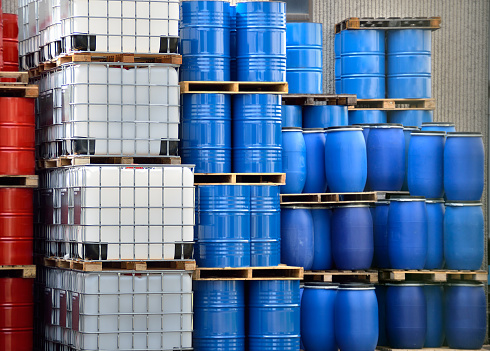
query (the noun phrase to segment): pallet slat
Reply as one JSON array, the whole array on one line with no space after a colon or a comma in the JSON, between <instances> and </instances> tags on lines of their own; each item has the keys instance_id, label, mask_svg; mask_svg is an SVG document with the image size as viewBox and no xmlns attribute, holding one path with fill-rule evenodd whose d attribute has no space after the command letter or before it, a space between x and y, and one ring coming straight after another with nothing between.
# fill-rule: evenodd
<instances>
[{"instance_id":1,"label":"pallet slat","mask_svg":"<svg viewBox=\"0 0 490 351\"><path fill-rule=\"evenodd\" d=\"M51 257L49 258L44 258L44 265L50 267L56 267L90 272L94 272L106 270L134 270L138 271L157 270L181 270L192 271L196 269L196 264L194 260L180 261L163 260L163 261L102 261L92 261L76 260L56 258Z\"/></svg>"},{"instance_id":2,"label":"pallet slat","mask_svg":"<svg viewBox=\"0 0 490 351\"><path fill-rule=\"evenodd\" d=\"M338 193L298 194L281 194L281 205L320 205L331 204L354 203L372 203L377 201L377 192L363 192L361 193Z\"/></svg>"},{"instance_id":3,"label":"pallet slat","mask_svg":"<svg viewBox=\"0 0 490 351\"><path fill-rule=\"evenodd\" d=\"M436 106L436 101L432 98L428 99L357 99L357 104L354 106L348 106L348 110L435 110Z\"/></svg>"},{"instance_id":4,"label":"pallet slat","mask_svg":"<svg viewBox=\"0 0 490 351\"><path fill-rule=\"evenodd\" d=\"M378 282L378 272L373 270L369 270L365 271L364 270L348 271L339 271L330 270L326 271L304 271L304 281L338 282L352 281L352 280L369 282L370 283L374 283Z\"/></svg>"},{"instance_id":5,"label":"pallet slat","mask_svg":"<svg viewBox=\"0 0 490 351\"><path fill-rule=\"evenodd\" d=\"M285 185L285 173L195 173L194 178L195 185L202 185L225 184L263 184L265 183L271 185Z\"/></svg>"},{"instance_id":6,"label":"pallet slat","mask_svg":"<svg viewBox=\"0 0 490 351\"><path fill-rule=\"evenodd\" d=\"M284 265L278 265L280 266L263 267L223 268L203 268L197 267L193 274L193 279L196 280L299 280L303 279L303 275L304 271L302 267L292 267Z\"/></svg>"},{"instance_id":7,"label":"pallet slat","mask_svg":"<svg viewBox=\"0 0 490 351\"><path fill-rule=\"evenodd\" d=\"M400 29L427 29L436 30L441 27L441 17L390 17L389 18L383 17L376 18L368 17L350 17L335 25L335 33L338 33L343 30L352 29L383 29L387 30Z\"/></svg>"},{"instance_id":8,"label":"pallet slat","mask_svg":"<svg viewBox=\"0 0 490 351\"><path fill-rule=\"evenodd\" d=\"M212 93L235 94L251 94L249 93L258 94L287 94L288 90L287 82L247 82L225 81L182 81L184 82L179 82L181 94L190 93Z\"/></svg>"},{"instance_id":9,"label":"pallet slat","mask_svg":"<svg viewBox=\"0 0 490 351\"><path fill-rule=\"evenodd\" d=\"M29 76L28 72L0 72L0 78L16 79L16 82L0 82L0 96L5 97L16 97L37 98L39 94L39 90L38 85L28 84Z\"/></svg>"},{"instance_id":10,"label":"pallet slat","mask_svg":"<svg viewBox=\"0 0 490 351\"><path fill-rule=\"evenodd\" d=\"M7 187L11 187L32 188L38 188L38 175L0 175L0 188Z\"/></svg>"},{"instance_id":11,"label":"pallet slat","mask_svg":"<svg viewBox=\"0 0 490 351\"><path fill-rule=\"evenodd\" d=\"M379 270L379 280L389 281L420 280L439 282L445 282L452 279L465 280L472 280L486 282L488 278L488 273L484 271L466 271L444 270Z\"/></svg>"},{"instance_id":12,"label":"pallet slat","mask_svg":"<svg viewBox=\"0 0 490 351\"><path fill-rule=\"evenodd\" d=\"M357 101L356 95L350 94L288 94L282 96L282 100L284 104L291 105L300 105L305 106L316 105L321 102L325 102L329 105L346 105L351 106L356 105Z\"/></svg>"},{"instance_id":13,"label":"pallet slat","mask_svg":"<svg viewBox=\"0 0 490 351\"><path fill-rule=\"evenodd\" d=\"M0 265L0 277L12 277L17 278L15 277L26 278L35 278L36 276L36 266L34 265Z\"/></svg>"},{"instance_id":14,"label":"pallet slat","mask_svg":"<svg viewBox=\"0 0 490 351\"><path fill-rule=\"evenodd\" d=\"M38 161L38 168L42 169L49 168L54 168L66 166L84 165L93 164L181 164L181 159L177 156L147 157L105 156L67 156L48 160L42 160Z\"/></svg>"}]
</instances>

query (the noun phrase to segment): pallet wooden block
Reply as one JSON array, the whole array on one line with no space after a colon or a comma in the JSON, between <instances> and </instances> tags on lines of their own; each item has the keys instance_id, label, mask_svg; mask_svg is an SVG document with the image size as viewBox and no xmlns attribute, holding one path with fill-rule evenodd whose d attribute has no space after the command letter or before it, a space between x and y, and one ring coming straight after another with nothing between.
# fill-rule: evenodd
<instances>
[{"instance_id":1,"label":"pallet wooden block","mask_svg":"<svg viewBox=\"0 0 490 351\"><path fill-rule=\"evenodd\" d=\"M387 30L400 29L427 29L436 30L441 27L441 17L436 16L434 17L381 17L377 18L369 17L350 17L335 25L335 33L338 33L343 30L362 29L383 29Z\"/></svg>"},{"instance_id":2,"label":"pallet wooden block","mask_svg":"<svg viewBox=\"0 0 490 351\"><path fill-rule=\"evenodd\" d=\"M319 193L287 194L281 194L281 205L299 205L306 206L310 205L313 206L318 205L337 204L360 203L372 203L377 201L377 192L362 192L360 193Z\"/></svg>"},{"instance_id":3,"label":"pallet wooden block","mask_svg":"<svg viewBox=\"0 0 490 351\"><path fill-rule=\"evenodd\" d=\"M325 271L304 271L304 282L310 281L333 282L350 281L352 280L369 282L370 283L374 283L378 282L378 272L373 270L356 270L352 271L344 270L340 271L334 270L329 270Z\"/></svg>"},{"instance_id":4,"label":"pallet wooden block","mask_svg":"<svg viewBox=\"0 0 490 351\"><path fill-rule=\"evenodd\" d=\"M287 94L288 90L288 86L287 82L248 82L226 81L182 81L184 82L179 82L181 94L190 93L211 93L234 94Z\"/></svg>"},{"instance_id":5,"label":"pallet wooden block","mask_svg":"<svg viewBox=\"0 0 490 351\"><path fill-rule=\"evenodd\" d=\"M418 110L435 110L436 106L436 102L434 98L426 99L396 99L389 98L385 99L357 99L357 104L354 106L349 106L348 109L351 110Z\"/></svg>"},{"instance_id":6,"label":"pallet wooden block","mask_svg":"<svg viewBox=\"0 0 490 351\"><path fill-rule=\"evenodd\" d=\"M234 184L251 185L256 184L279 185L285 185L285 173L196 173L194 176L195 185L207 185L230 184Z\"/></svg>"},{"instance_id":7,"label":"pallet wooden block","mask_svg":"<svg viewBox=\"0 0 490 351\"><path fill-rule=\"evenodd\" d=\"M0 78L16 79L16 82L0 82L0 96L5 97L16 97L37 98L39 94L39 90L38 85L28 84L29 74L28 72L0 72Z\"/></svg>"},{"instance_id":8,"label":"pallet wooden block","mask_svg":"<svg viewBox=\"0 0 490 351\"><path fill-rule=\"evenodd\" d=\"M181 159L177 156L142 157L110 156L67 156L54 159L46 160L40 160L38 163L38 168L42 169L47 168L53 168L67 166L98 164L171 164L181 164Z\"/></svg>"},{"instance_id":9,"label":"pallet wooden block","mask_svg":"<svg viewBox=\"0 0 490 351\"><path fill-rule=\"evenodd\" d=\"M56 267L91 272L105 271L110 270L134 270L138 271L159 270L181 270L192 271L196 269L196 264L194 260L184 260L180 261L168 260L128 261L96 261L78 260L49 257L50 258L44 258L44 265L50 267Z\"/></svg>"},{"instance_id":10,"label":"pallet wooden block","mask_svg":"<svg viewBox=\"0 0 490 351\"><path fill-rule=\"evenodd\" d=\"M284 104L289 105L298 105L307 106L316 105L321 102L326 102L327 105L344 105L353 106L357 104L357 96L354 94L288 94L282 96L282 100Z\"/></svg>"},{"instance_id":11,"label":"pallet wooden block","mask_svg":"<svg viewBox=\"0 0 490 351\"><path fill-rule=\"evenodd\" d=\"M31 188L38 188L38 175L0 175L0 188L7 187Z\"/></svg>"},{"instance_id":12,"label":"pallet wooden block","mask_svg":"<svg viewBox=\"0 0 490 351\"><path fill-rule=\"evenodd\" d=\"M228 267L224 268L205 268L197 267L193 275L193 280L299 280L303 279L303 275L304 271L302 267L292 267L284 265L277 265L279 266L263 267L254 267L232 268Z\"/></svg>"},{"instance_id":13,"label":"pallet wooden block","mask_svg":"<svg viewBox=\"0 0 490 351\"><path fill-rule=\"evenodd\" d=\"M0 265L0 277L27 278L35 278L36 276L36 266L34 265Z\"/></svg>"},{"instance_id":14,"label":"pallet wooden block","mask_svg":"<svg viewBox=\"0 0 490 351\"><path fill-rule=\"evenodd\" d=\"M379 279L386 281L400 281L411 280L422 281L445 282L452 279L459 280L471 280L485 282L488 278L488 273L484 271L466 271L444 270L396 270L386 269L379 271Z\"/></svg>"}]
</instances>

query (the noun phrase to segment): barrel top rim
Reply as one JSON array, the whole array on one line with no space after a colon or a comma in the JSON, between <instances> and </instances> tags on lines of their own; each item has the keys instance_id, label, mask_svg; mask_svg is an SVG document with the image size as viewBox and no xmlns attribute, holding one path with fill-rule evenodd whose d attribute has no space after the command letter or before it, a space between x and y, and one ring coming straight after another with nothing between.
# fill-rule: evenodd
<instances>
[{"instance_id":1,"label":"barrel top rim","mask_svg":"<svg viewBox=\"0 0 490 351\"><path fill-rule=\"evenodd\" d=\"M397 282L385 283L385 286L404 287L403 286L423 287L424 285L424 283L420 282L402 281L404 282Z\"/></svg>"},{"instance_id":2,"label":"barrel top rim","mask_svg":"<svg viewBox=\"0 0 490 351\"><path fill-rule=\"evenodd\" d=\"M390 204L390 200L389 199L385 199L383 200L379 200L375 202L375 205L381 204L382 205L388 205Z\"/></svg>"},{"instance_id":3,"label":"barrel top rim","mask_svg":"<svg viewBox=\"0 0 490 351\"><path fill-rule=\"evenodd\" d=\"M335 290L338 289L339 285L338 283L326 282L305 282L304 284L304 288L315 289Z\"/></svg>"},{"instance_id":4,"label":"barrel top rim","mask_svg":"<svg viewBox=\"0 0 490 351\"><path fill-rule=\"evenodd\" d=\"M425 202L426 200L426 198L425 197L417 196L402 196L398 197L392 197L391 196L390 201L407 202Z\"/></svg>"},{"instance_id":5,"label":"barrel top rim","mask_svg":"<svg viewBox=\"0 0 490 351\"><path fill-rule=\"evenodd\" d=\"M438 131L416 130L411 133L414 136L445 136L447 132L443 131Z\"/></svg>"},{"instance_id":6,"label":"barrel top rim","mask_svg":"<svg viewBox=\"0 0 490 351\"><path fill-rule=\"evenodd\" d=\"M311 207L309 206L292 205L282 205L279 207L287 209L309 209L310 211Z\"/></svg>"},{"instance_id":7,"label":"barrel top rim","mask_svg":"<svg viewBox=\"0 0 490 351\"><path fill-rule=\"evenodd\" d=\"M382 129L386 128L387 129L391 128L396 129L403 129L403 125L402 124L394 123L377 123L375 124L371 124L370 128L377 129Z\"/></svg>"},{"instance_id":8,"label":"barrel top rim","mask_svg":"<svg viewBox=\"0 0 490 351\"><path fill-rule=\"evenodd\" d=\"M338 289L341 290L374 290L375 288L374 284L364 283L358 283L354 282L352 283L340 284Z\"/></svg>"},{"instance_id":9,"label":"barrel top rim","mask_svg":"<svg viewBox=\"0 0 490 351\"><path fill-rule=\"evenodd\" d=\"M451 286L461 286L476 287L480 287L484 286L484 284L483 282L473 281L472 282L466 281L450 281L444 285Z\"/></svg>"},{"instance_id":10,"label":"barrel top rim","mask_svg":"<svg viewBox=\"0 0 490 351\"><path fill-rule=\"evenodd\" d=\"M447 135L447 137L482 137L482 133L478 132L448 132Z\"/></svg>"},{"instance_id":11,"label":"barrel top rim","mask_svg":"<svg viewBox=\"0 0 490 351\"><path fill-rule=\"evenodd\" d=\"M282 127L282 131L284 132L291 131L303 131L303 129L299 127Z\"/></svg>"},{"instance_id":12,"label":"barrel top rim","mask_svg":"<svg viewBox=\"0 0 490 351\"><path fill-rule=\"evenodd\" d=\"M335 208L367 208L372 207L368 204L360 204L352 203L349 203L345 204L340 204Z\"/></svg>"},{"instance_id":13,"label":"barrel top rim","mask_svg":"<svg viewBox=\"0 0 490 351\"><path fill-rule=\"evenodd\" d=\"M445 202L444 198L433 198L429 199L426 199L426 203L430 204L439 203L445 203Z\"/></svg>"},{"instance_id":14,"label":"barrel top rim","mask_svg":"<svg viewBox=\"0 0 490 351\"><path fill-rule=\"evenodd\" d=\"M405 126L404 125L403 130L410 130L419 131L420 129L420 127L414 126Z\"/></svg>"},{"instance_id":15,"label":"barrel top rim","mask_svg":"<svg viewBox=\"0 0 490 351\"><path fill-rule=\"evenodd\" d=\"M353 127L345 126L333 126L335 127L330 127L326 129L326 132L331 132L350 131L360 131L364 130L360 127L356 127L352 126Z\"/></svg>"},{"instance_id":16,"label":"barrel top rim","mask_svg":"<svg viewBox=\"0 0 490 351\"><path fill-rule=\"evenodd\" d=\"M455 126L455 124L451 122L423 122L422 124L422 128L424 126Z\"/></svg>"},{"instance_id":17,"label":"barrel top rim","mask_svg":"<svg viewBox=\"0 0 490 351\"><path fill-rule=\"evenodd\" d=\"M303 128L303 133L324 133L326 130L326 128Z\"/></svg>"},{"instance_id":18,"label":"barrel top rim","mask_svg":"<svg viewBox=\"0 0 490 351\"><path fill-rule=\"evenodd\" d=\"M476 206L482 206L482 202L480 201L448 201L444 204L447 206L454 207Z\"/></svg>"}]
</instances>

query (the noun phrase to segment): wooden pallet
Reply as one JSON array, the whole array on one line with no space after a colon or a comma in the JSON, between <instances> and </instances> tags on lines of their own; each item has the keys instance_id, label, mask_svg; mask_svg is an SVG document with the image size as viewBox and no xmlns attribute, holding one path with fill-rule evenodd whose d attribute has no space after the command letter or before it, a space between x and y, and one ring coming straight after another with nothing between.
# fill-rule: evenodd
<instances>
[{"instance_id":1,"label":"wooden pallet","mask_svg":"<svg viewBox=\"0 0 490 351\"><path fill-rule=\"evenodd\" d=\"M357 99L357 105L348 107L349 110L416 110L435 110L436 106L436 101L432 98L428 99Z\"/></svg>"},{"instance_id":2,"label":"wooden pallet","mask_svg":"<svg viewBox=\"0 0 490 351\"><path fill-rule=\"evenodd\" d=\"M356 95L352 94L288 94L282 96L282 100L284 104L289 105L299 105L306 106L317 105L322 102L326 102L327 105L346 105L351 106L356 105L357 101Z\"/></svg>"},{"instance_id":3,"label":"wooden pallet","mask_svg":"<svg viewBox=\"0 0 490 351\"><path fill-rule=\"evenodd\" d=\"M358 281L362 281L372 283L378 283L378 272L373 270L359 270L351 271L343 270L339 271L333 270L326 271L304 271L304 282L310 281L311 282L317 281L322 282L337 282Z\"/></svg>"},{"instance_id":4,"label":"wooden pallet","mask_svg":"<svg viewBox=\"0 0 490 351\"><path fill-rule=\"evenodd\" d=\"M16 97L37 98L39 94L39 89L37 85L32 84L28 84L29 74L28 72L0 72L0 78L16 79L16 82L0 82L0 97Z\"/></svg>"},{"instance_id":5,"label":"wooden pallet","mask_svg":"<svg viewBox=\"0 0 490 351\"><path fill-rule=\"evenodd\" d=\"M248 82L226 81L184 81L179 83L181 94L188 93L211 93L234 94L287 94L288 90L288 82Z\"/></svg>"},{"instance_id":6,"label":"wooden pallet","mask_svg":"<svg viewBox=\"0 0 490 351\"><path fill-rule=\"evenodd\" d=\"M302 267L292 267L284 265L278 265L280 266L264 267L224 268L196 268L193 274L193 279L196 280L299 280L303 279L303 275L304 271Z\"/></svg>"},{"instance_id":7,"label":"wooden pallet","mask_svg":"<svg viewBox=\"0 0 490 351\"><path fill-rule=\"evenodd\" d=\"M379 279L385 281L403 281L407 280L424 281L445 282L449 280L470 280L486 282L488 278L488 273L485 271L467 271L445 270L400 270L387 269L379 271Z\"/></svg>"},{"instance_id":8,"label":"wooden pallet","mask_svg":"<svg viewBox=\"0 0 490 351\"><path fill-rule=\"evenodd\" d=\"M196 173L194 176L195 185L231 184L253 185L256 184L279 185L284 185L286 176L285 173Z\"/></svg>"},{"instance_id":9,"label":"wooden pallet","mask_svg":"<svg viewBox=\"0 0 490 351\"><path fill-rule=\"evenodd\" d=\"M13 278L36 278L36 265L0 265L0 278L8 277Z\"/></svg>"},{"instance_id":10,"label":"wooden pallet","mask_svg":"<svg viewBox=\"0 0 490 351\"><path fill-rule=\"evenodd\" d=\"M29 188L38 188L38 175L0 175L0 188L6 187Z\"/></svg>"},{"instance_id":11,"label":"wooden pallet","mask_svg":"<svg viewBox=\"0 0 490 351\"><path fill-rule=\"evenodd\" d=\"M67 156L54 159L46 160L38 160L38 168L42 169L49 168L68 166L95 164L181 164L181 159L177 156L147 157L104 156Z\"/></svg>"},{"instance_id":12,"label":"wooden pallet","mask_svg":"<svg viewBox=\"0 0 490 351\"><path fill-rule=\"evenodd\" d=\"M159 261L155 260L143 261L91 261L83 260L65 259L51 257L47 258L44 258L44 265L50 267L54 267L77 270L84 271L92 271L123 270L134 270L138 271L157 270L181 270L192 271L196 269L196 264L194 260L187 260L177 261L165 260Z\"/></svg>"},{"instance_id":13,"label":"wooden pallet","mask_svg":"<svg viewBox=\"0 0 490 351\"><path fill-rule=\"evenodd\" d=\"M440 28L441 24L441 17L381 17L377 18L369 17L350 17L335 25L335 33L338 33L343 30L350 29L383 29L387 30L398 29L427 29L436 30Z\"/></svg>"},{"instance_id":14,"label":"wooden pallet","mask_svg":"<svg viewBox=\"0 0 490 351\"><path fill-rule=\"evenodd\" d=\"M332 204L361 203L372 203L377 201L377 192L364 192L362 193L327 193L283 194L280 195L281 199L281 205L297 205L310 206Z\"/></svg>"},{"instance_id":15,"label":"wooden pallet","mask_svg":"<svg viewBox=\"0 0 490 351\"><path fill-rule=\"evenodd\" d=\"M410 196L409 192L407 191L376 191L378 201L379 200L388 200L395 197L406 196Z\"/></svg>"},{"instance_id":16,"label":"wooden pallet","mask_svg":"<svg viewBox=\"0 0 490 351\"><path fill-rule=\"evenodd\" d=\"M182 56L175 54L147 54L125 53L110 53L88 52L73 52L75 53L66 54L56 59L56 65L58 66L66 63L75 62L111 62L134 63L161 63L177 65L182 64Z\"/></svg>"},{"instance_id":17,"label":"wooden pallet","mask_svg":"<svg viewBox=\"0 0 490 351\"><path fill-rule=\"evenodd\" d=\"M56 67L56 62L54 61L52 62L48 62L40 63L37 67L29 69L28 73L30 78L39 77L44 72L52 69Z\"/></svg>"}]
</instances>

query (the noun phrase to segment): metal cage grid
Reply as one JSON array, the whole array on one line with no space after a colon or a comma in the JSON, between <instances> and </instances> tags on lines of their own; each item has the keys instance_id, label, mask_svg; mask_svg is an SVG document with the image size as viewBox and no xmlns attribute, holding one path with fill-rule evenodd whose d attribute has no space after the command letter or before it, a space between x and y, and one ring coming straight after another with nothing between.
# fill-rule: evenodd
<instances>
[{"instance_id":1,"label":"metal cage grid","mask_svg":"<svg viewBox=\"0 0 490 351\"><path fill-rule=\"evenodd\" d=\"M125 260L179 260L191 258L195 215L193 167L183 165L140 165L136 166L124 165L89 165L59 168L43 171L40 175L40 187L37 193L36 202L39 209L38 214L36 235L39 241L36 246L40 253L49 256L88 259L102 261Z\"/></svg>"}]
</instances>

